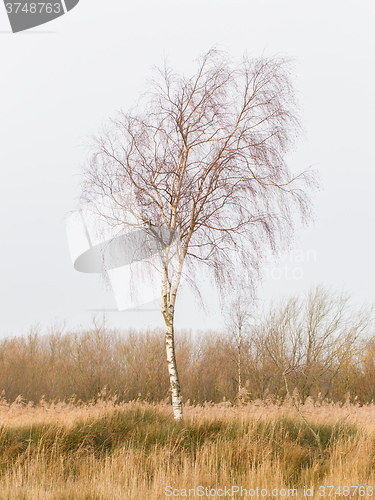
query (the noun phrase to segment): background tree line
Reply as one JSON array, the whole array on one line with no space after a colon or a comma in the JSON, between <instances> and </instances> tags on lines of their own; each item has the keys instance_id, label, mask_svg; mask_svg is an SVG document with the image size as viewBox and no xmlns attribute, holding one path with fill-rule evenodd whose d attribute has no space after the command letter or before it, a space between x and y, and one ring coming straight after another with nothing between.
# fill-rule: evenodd
<instances>
[{"instance_id":1,"label":"background tree line","mask_svg":"<svg viewBox=\"0 0 375 500\"><path fill-rule=\"evenodd\" d=\"M303 400L310 396L336 401L345 399L349 394L363 404L375 399L375 332L373 328L371 310L354 308L347 297L316 287L305 299L291 298L273 307L255 324L250 323L251 309L248 302L240 297L235 299L228 313L228 322L226 330L198 332L179 330L176 336L176 351L183 391L183 400L198 403L206 401L220 402L224 399L231 401L262 398L269 394L282 399L286 394L286 385ZM75 332L56 327L43 334L35 327L22 337L5 338L0 341L0 390L7 400L13 400L20 394L27 400L37 402L43 397L48 400L63 400L74 396L84 401L94 400L103 389L122 400L142 399L156 402L170 398L169 377L165 362L165 350L164 333L161 329L139 330L130 329L122 331L108 328L104 322L94 321L92 327Z\"/></svg>"}]
</instances>

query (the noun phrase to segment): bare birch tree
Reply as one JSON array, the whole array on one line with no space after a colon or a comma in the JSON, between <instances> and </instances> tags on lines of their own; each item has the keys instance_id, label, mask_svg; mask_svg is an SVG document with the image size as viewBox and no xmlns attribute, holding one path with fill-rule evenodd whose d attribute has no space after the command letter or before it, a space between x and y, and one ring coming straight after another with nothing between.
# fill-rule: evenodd
<instances>
[{"instance_id":1,"label":"bare birch tree","mask_svg":"<svg viewBox=\"0 0 375 500\"><path fill-rule=\"evenodd\" d=\"M300 131L295 97L291 82L289 61L279 58L244 59L236 66L222 53L212 50L198 60L196 73L191 77L177 75L167 66L157 72L157 76L136 110L128 113L120 112L97 138L94 151L84 174L82 200L93 203L98 196L107 200L115 208L110 216L106 215L108 222L120 229L129 223L126 215L129 211L140 226L146 225L160 241L159 228L166 228L161 251L161 283L162 313L166 328L166 348L174 415L175 419L182 419L182 406L174 343L174 319L176 300L183 273L194 287L196 263L208 266L221 291L230 291L240 273L251 287L258 275L265 244L275 250L291 236L295 220L293 214L296 209L305 219L310 209L305 187L305 175L293 176L285 159Z\"/></svg>"},{"instance_id":2,"label":"bare birch tree","mask_svg":"<svg viewBox=\"0 0 375 500\"><path fill-rule=\"evenodd\" d=\"M237 371L237 397L240 402L243 394L242 373L243 352L244 342L248 336L250 328L250 321L252 318L251 309L251 305L248 291L241 289L237 294L231 304L227 314L227 326L231 339L234 343L235 351L235 360Z\"/></svg>"}]
</instances>

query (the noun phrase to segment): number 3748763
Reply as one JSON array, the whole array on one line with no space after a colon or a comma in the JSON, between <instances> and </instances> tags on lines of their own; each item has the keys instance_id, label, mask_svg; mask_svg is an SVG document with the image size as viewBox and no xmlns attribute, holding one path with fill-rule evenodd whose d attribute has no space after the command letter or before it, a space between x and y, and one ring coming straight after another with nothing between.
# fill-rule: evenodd
<instances>
[{"instance_id":1,"label":"number 3748763","mask_svg":"<svg viewBox=\"0 0 375 500\"><path fill-rule=\"evenodd\" d=\"M320 486L318 489L318 495L321 497L356 497L354 498L363 497L367 497L365 498L373 497L375 492L373 486L360 486L356 485L354 486L341 486L337 487L333 486Z\"/></svg>"},{"instance_id":2,"label":"number 3748763","mask_svg":"<svg viewBox=\"0 0 375 500\"><path fill-rule=\"evenodd\" d=\"M9 14L23 13L36 14L43 14L41 13L53 14L51 13L57 14L61 12L61 3L37 3L33 2L19 3L15 2L13 3L6 3L6 9Z\"/></svg>"}]
</instances>

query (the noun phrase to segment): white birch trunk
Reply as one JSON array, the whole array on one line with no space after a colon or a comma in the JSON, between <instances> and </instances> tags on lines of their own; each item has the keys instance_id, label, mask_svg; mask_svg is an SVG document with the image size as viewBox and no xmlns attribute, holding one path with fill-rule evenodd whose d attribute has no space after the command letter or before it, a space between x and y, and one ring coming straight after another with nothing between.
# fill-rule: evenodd
<instances>
[{"instance_id":1,"label":"white birch trunk","mask_svg":"<svg viewBox=\"0 0 375 500\"><path fill-rule=\"evenodd\" d=\"M183 261L179 255L178 266L173 286L172 287L168 277L168 257L169 247L164 248L164 266L162 282L162 311L166 327L166 331L165 335L166 341L167 364L170 378L170 383L172 403L174 418L176 421L181 420L183 416L180 386L175 355L174 336L174 309L177 292L181 277Z\"/></svg>"},{"instance_id":2,"label":"white birch trunk","mask_svg":"<svg viewBox=\"0 0 375 500\"><path fill-rule=\"evenodd\" d=\"M170 379L171 394L173 411L175 421L181 420L183 416L182 409L182 404L179 380L176 362L174 342L174 338L173 317L169 318L170 323L166 328L166 344L167 362Z\"/></svg>"}]
</instances>

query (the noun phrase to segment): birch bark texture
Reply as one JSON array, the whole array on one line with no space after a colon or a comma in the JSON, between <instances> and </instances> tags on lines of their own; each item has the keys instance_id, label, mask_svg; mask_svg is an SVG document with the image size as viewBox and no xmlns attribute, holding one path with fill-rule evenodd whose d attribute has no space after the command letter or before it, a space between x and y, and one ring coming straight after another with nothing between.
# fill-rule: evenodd
<instances>
[{"instance_id":1,"label":"birch bark texture","mask_svg":"<svg viewBox=\"0 0 375 500\"><path fill-rule=\"evenodd\" d=\"M140 99L136 107L128 113L121 111L106 125L94 141L92 153L83 171L82 202L94 203L97 198L106 198L113 208L111 215L105 214L107 223L121 231L127 224L129 212L140 227L165 228L166 238L160 243L160 265L162 312L165 323L167 358L175 420L182 419L182 406L174 343L174 323L176 299L182 280L191 285L198 294L197 273L205 265L224 296L231 293L240 275L250 289L258 278L266 245L275 251L291 239L297 211L304 221L309 216L310 208L307 186L310 180L306 173L293 175L285 159L301 132L295 95L291 81L291 63L280 57L252 59L245 57L239 62L231 61L226 54L212 49L198 60L195 74L189 77L175 73L167 64L156 72L149 89Z\"/></svg>"}]
</instances>

